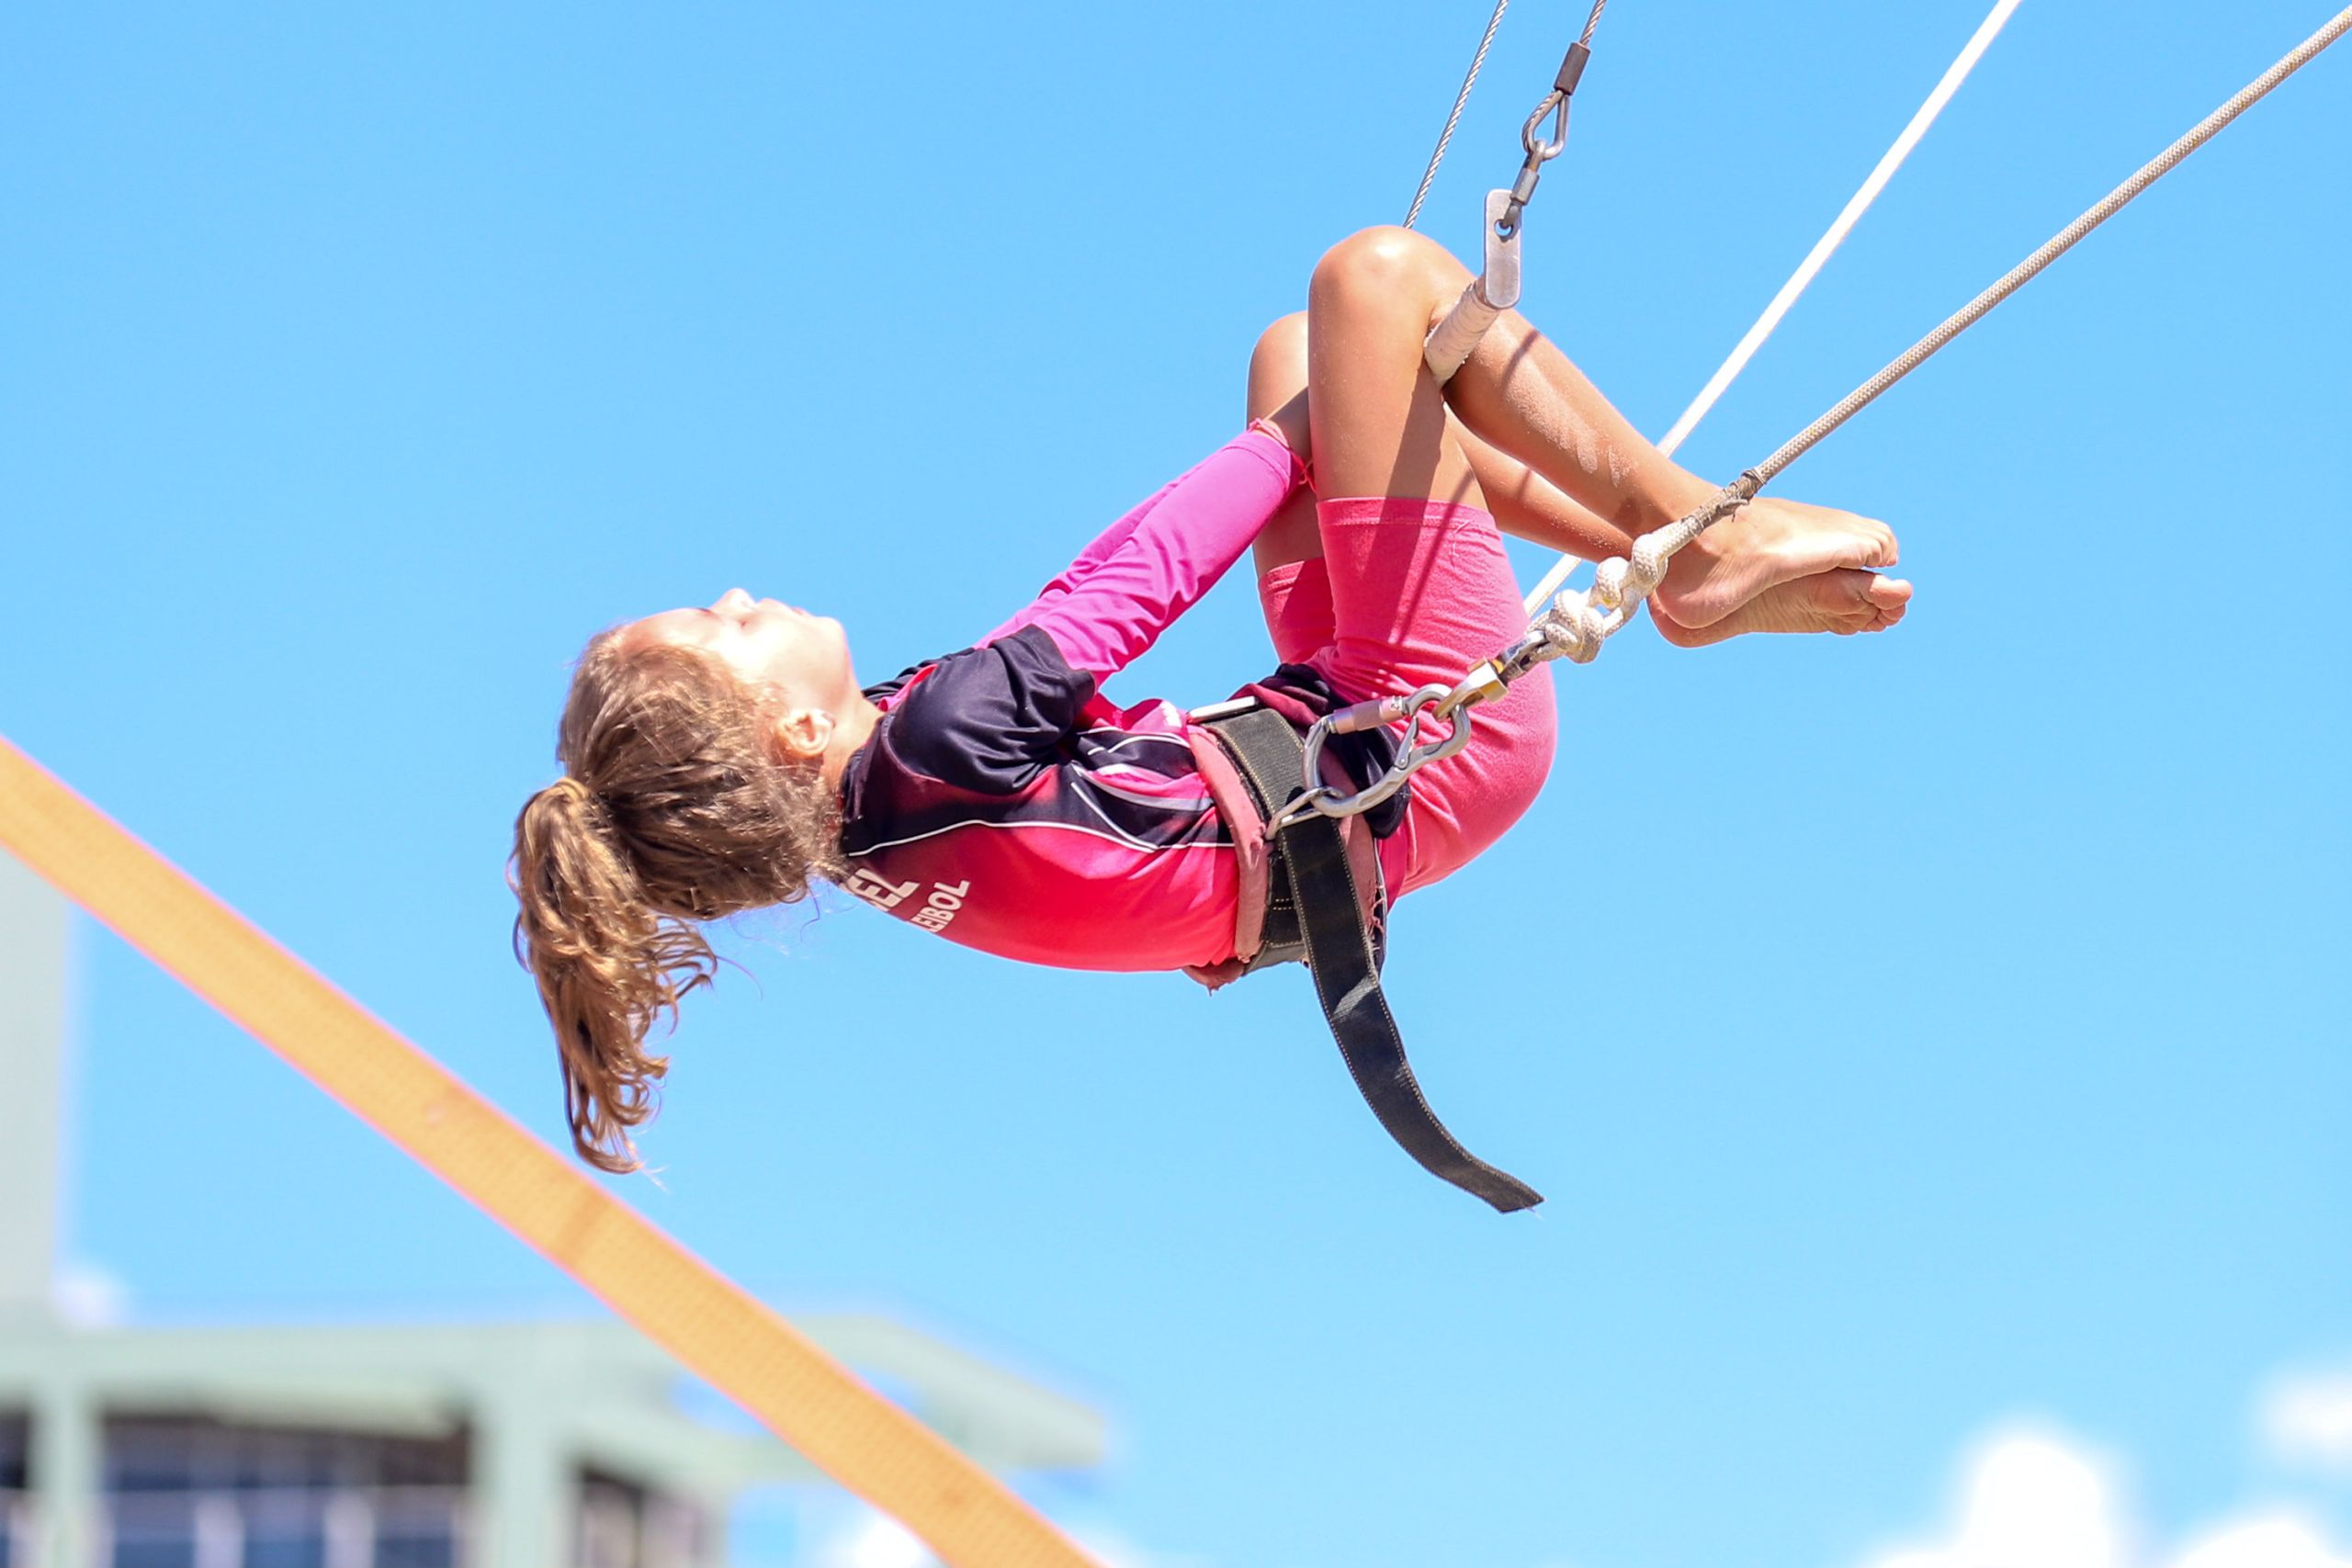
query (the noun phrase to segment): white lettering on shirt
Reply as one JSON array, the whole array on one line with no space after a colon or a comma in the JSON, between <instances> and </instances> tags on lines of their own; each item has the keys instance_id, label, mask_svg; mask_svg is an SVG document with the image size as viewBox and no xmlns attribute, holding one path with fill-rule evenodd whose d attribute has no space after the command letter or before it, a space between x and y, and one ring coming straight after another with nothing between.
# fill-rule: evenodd
<instances>
[{"instance_id":1,"label":"white lettering on shirt","mask_svg":"<svg viewBox=\"0 0 2352 1568\"><path fill-rule=\"evenodd\" d=\"M962 906L970 890L970 881L967 879L955 885L934 884L926 901L926 907L912 916L912 923L934 932L944 932Z\"/></svg>"},{"instance_id":2,"label":"white lettering on shirt","mask_svg":"<svg viewBox=\"0 0 2352 1568\"><path fill-rule=\"evenodd\" d=\"M915 891L919 885L915 880L900 885L892 883L870 869L862 867L855 871L846 885L852 894L883 910L891 910Z\"/></svg>"}]
</instances>

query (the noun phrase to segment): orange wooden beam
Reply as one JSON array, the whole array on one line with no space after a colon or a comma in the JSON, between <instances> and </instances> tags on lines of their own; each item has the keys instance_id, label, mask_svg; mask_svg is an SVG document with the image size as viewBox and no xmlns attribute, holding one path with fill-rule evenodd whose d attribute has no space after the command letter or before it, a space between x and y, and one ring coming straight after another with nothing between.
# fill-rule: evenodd
<instances>
[{"instance_id":1,"label":"orange wooden beam","mask_svg":"<svg viewBox=\"0 0 2352 1568\"><path fill-rule=\"evenodd\" d=\"M0 844L417 1161L761 1420L775 1434L849 1490L901 1522L954 1568L1091 1568L1090 1560L1024 1502L910 1416L881 1396L753 1297L699 1259L7 742L0 738Z\"/></svg>"}]
</instances>

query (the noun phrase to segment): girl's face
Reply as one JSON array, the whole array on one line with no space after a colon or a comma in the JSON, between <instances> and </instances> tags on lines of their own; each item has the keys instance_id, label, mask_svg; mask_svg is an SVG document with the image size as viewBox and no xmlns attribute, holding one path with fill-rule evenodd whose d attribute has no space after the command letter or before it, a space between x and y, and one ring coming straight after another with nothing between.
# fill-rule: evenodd
<instances>
[{"instance_id":1,"label":"girl's face","mask_svg":"<svg viewBox=\"0 0 2352 1568\"><path fill-rule=\"evenodd\" d=\"M841 716L860 694L842 624L769 599L754 600L746 591L735 587L705 608L682 608L651 615L631 625L622 636L634 646L657 643L696 648L718 658L742 680L773 690L786 709Z\"/></svg>"}]
</instances>

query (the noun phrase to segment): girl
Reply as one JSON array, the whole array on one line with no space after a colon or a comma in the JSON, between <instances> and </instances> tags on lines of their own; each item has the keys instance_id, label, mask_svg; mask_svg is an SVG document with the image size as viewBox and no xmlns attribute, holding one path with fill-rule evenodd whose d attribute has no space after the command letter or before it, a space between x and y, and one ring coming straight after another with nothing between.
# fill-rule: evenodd
<instances>
[{"instance_id":1,"label":"girl","mask_svg":"<svg viewBox=\"0 0 2352 1568\"><path fill-rule=\"evenodd\" d=\"M1422 339L1469 279L1457 261L1420 235L1382 228L1343 241L1317 265L1306 310L1267 330L1249 367L1249 430L1114 525L1020 613L976 645L861 688L839 623L733 589L707 608L674 609L599 634L581 659L559 729L563 776L526 803L516 826L517 952L535 975L560 1047L571 1134L582 1157L610 1172L637 1168L630 1132L650 1118L666 1059L646 1051L648 1033L716 968L697 923L805 897L820 878L950 940L1034 963L1121 971L1184 968L1213 983L1239 970L1252 944L1242 869L1258 844L1236 841L1202 768L1198 728L1166 703L1114 708L1100 690L1250 549L1280 669L1250 691L1296 721L1358 700L1455 680L1524 628L1498 528L1591 559L1615 556L1715 493L1643 441L1548 340L1509 313L1443 389L1422 365ZM1897 558L1891 531L1853 514L1760 498L1681 550L1651 608L1669 642L1692 647L1750 631L1877 631L1901 619L1911 587L1879 573ZM1477 708L1476 739L1367 818L1354 845L1387 900L1441 880L1498 840L1541 789L1553 753L1554 705L1542 668ZM1394 741L1374 731L1340 760L1363 778L1386 765Z\"/></svg>"}]
</instances>

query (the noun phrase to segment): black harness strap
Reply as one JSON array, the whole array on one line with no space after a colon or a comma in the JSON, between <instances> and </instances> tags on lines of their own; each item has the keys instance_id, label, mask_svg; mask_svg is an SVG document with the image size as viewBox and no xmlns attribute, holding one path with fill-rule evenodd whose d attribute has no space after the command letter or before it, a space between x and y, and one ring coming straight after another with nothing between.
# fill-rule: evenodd
<instances>
[{"instance_id":1,"label":"black harness strap","mask_svg":"<svg viewBox=\"0 0 2352 1568\"><path fill-rule=\"evenodd\" d=\"M1395 1141L1431 1173L1509 1213L1543 1201L1532 1188L1470 1155L1445 1129L1421 1093L1380 985L1378 961L1339 822L1317 813L1280 830L1272 845L1267 943L1250 968L1302 957L1312 972L1320 1006L1362 1096ZM1271 708L1256 707L1206 722L1228 751L1268 820L1304 790L1304 742L1291 723Z\"/></svg>"}]
</instances>

